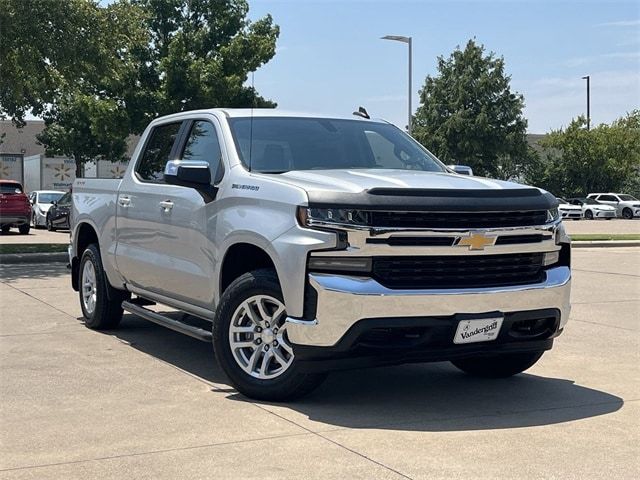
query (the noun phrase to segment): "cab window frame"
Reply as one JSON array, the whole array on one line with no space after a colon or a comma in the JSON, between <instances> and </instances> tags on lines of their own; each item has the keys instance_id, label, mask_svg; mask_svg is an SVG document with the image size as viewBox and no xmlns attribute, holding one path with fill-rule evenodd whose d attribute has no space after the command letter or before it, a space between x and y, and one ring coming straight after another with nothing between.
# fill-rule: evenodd
<instances>
[{"instance_id":1,"label":"cab window frame","mask_svg":"<svg viewBox=\"0 0 640 480\"><path fill-rule=\"evenodd\" d=\"M184 122L184 131L179 140L180 140L176 154L176 160L182 160L188 142L190 137L193 126L196 122L206 122L212 125L217 138L220 151L220 156L218 168L215 175L212 175L211 180L213 186L217 185L223 180L226 170L225 164L226 148L224 141L224 137L218 121L214 118L196 117L185 119Z\"/></svg>"},{"instance_id":2,"label":"cab window frame","mask_svg":"<svg viewBox=\"0 0 640 480\"><path fill-rule=\"evenodd\" d=\"M176 160L178 149L182 142L185 134L185 125L188 120L182 119L176 119L176 120L159 123L152 126L151 129L146 137L133 169L133 173L136 180L142 183L160 185L167 185L166 182L157 180L151 180L143 178L138 171L142 163L145 152L154 133L157 128L163 127L174 124L180 124L168 156L167 161Z\"/></svg>"}]
</instances>

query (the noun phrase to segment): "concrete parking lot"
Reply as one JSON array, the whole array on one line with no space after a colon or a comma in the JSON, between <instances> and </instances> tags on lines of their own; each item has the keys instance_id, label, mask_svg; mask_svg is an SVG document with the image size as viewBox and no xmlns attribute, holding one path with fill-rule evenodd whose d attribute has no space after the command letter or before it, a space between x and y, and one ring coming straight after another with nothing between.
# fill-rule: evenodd
<instances>
[{"instance_id":1,"label":"concrete parking lot","mask_svg":"<svg viewBox=\"0 0 640 480\"><path fill-rule=\"evenodd\" d=\"M1 428L0 479L101 478L279 478L443 478L602 478L631 479L640 477L640 365L638 336L640 319L640 248L586 249L574 252L573 317L553 349L528 373L509 379L490 381L469 378L447 364L414 365L337 373L309 397L291 404L278 405L249 401L232 390L213 360L210 346L128 315L118 331L101 333L88 330L81 324L79 305L63 265L0 266L0 421Z\"/></svg>"}]
</instances>

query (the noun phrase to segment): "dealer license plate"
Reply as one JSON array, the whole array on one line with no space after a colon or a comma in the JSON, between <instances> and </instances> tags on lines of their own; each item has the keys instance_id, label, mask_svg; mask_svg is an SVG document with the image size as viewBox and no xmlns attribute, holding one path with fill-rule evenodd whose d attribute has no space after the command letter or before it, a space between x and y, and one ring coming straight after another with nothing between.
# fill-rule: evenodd
<instances>
[{"instance_id":1,"label":"dealer license plate","mask_svg":"<svg viewBox=\"0 0 640 480\"><path fill-rule=\"evenodd\" d=\"M457 344L484 342L495 340L499 333L503 321L503 317L492 317L490 318L461 320L458 325L453 342Z\"/></svg>"}]
</instances>

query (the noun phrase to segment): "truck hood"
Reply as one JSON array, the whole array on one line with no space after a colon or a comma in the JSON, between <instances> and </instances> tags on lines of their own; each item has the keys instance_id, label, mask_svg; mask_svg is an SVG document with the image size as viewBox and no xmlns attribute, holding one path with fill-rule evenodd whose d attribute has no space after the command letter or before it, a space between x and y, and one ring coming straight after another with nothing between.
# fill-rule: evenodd
<instances>
[{"instance_id":1,"label":"truck hood","mask_svg":"<svg viewBox=\"0 0 640 480\"><path fill-rule=\"evenodd\" d=\"M522 211L557 209L558 201L554 196L542 190L514 183L484 178L440 172L430 172L384 169L352 169L350 170L330 170L292 171L277 175L279 180L302 188L307 192L309 204L318 207L358 208L402 211L409 210L450 211L504 211L509 210Z\"/></svg>"},{"instance_id":2,"label":"truck hood","mask_svg":"<svg viewBox=\"0 0 640 480\"><path fill-rule=\"evenodd\" d=\"M317 191L326 191L348 193L358 193L375 188L407 189L484 190L499 190L529 188L516 183L477 177L446 173L384 169L364 169L362 170L330 170L292 171L281 174L277 177L288 183L301 187L308 192Z\"/></svg>"}]
</instances>

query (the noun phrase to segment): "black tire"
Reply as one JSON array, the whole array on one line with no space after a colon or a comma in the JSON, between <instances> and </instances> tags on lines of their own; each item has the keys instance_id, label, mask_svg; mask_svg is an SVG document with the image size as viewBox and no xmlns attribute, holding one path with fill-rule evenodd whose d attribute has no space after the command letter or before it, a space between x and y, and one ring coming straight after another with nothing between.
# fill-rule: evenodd
<instances>
[{"instance_id":1,"label":"black tire","mask_svg":"<svg viewBox=\"0 0 640 480\"><path fill-rule=\"evenodd\" d=\"M31 228L29 223L24 224L18 226L19 233L24 235L29 234Z\"/></svg>"},{"instance_id":2,"label":"black tire","mask_svg":"<svg viewBox=\"0 0 640 480\"><path fill-rule=\"evenodd\" d=\"M90 244L84 252L83 252L78 273L79 297L81 307L85 321L85 325L91 329L99 330L116 328L122 319L123 311L120 303L130 297L129 293L121 290L115 289L109 284L102 265L100 253L98 247L94 244ZM85 264L90 261L94 267L96 291L95 307L92 312L88 311L83 300L83 275Z\"/></svg>"},{"instance_id":3,"label":"black tire","mask_svg":"<svg viewBox=\"0 0 640 480\"><path fill-rule=\"evenodd\" d=\"M269 401L283 401L301 397L311 392L325 379L326 374L308 373L302 372L295 358L286 371L273 379L260 379L252 376L240 367L233 356L229 340L229 330L233 314L243 301L255 295L269 295L283 302L283 297L276 273L270 269L261 269L244 274L235 280L224 292L217 310L212 332L214 351L217 361L229 378L234 387L245 396L255 399Z\"/></svg>"},{"instance_id":4,"label":"black tire","mask_svg":"<svg viewBox=\"0 0 640 480\"><path fill-rule=\"evenodd\" d=\"M2 225L1 229L0 229L3 234L5 234L9 232L10 230L10 225Z\"/></svg>"},{"instance_id":5,"label":"black tire","mask_svg":"<svg viewBox=\"0 0 640 480\"><path fill-rule=\"evenodd\" d=\"M629 220L633 219L633 211L629 208L624 208L622 212L622 217L625 219Z\"/></svg>"},{"instance_id":6,"label":"black tire","mask_svg":"<svg viewBox=\"0 0 640 480\"><path fill-rule=\"evenodd\" d=\"M51 221L51 219L49 215L47 215L46 218L46 227L48 231L56 231L56 229L53 225Z\"/></svg>"},{"instance_id":7,"label":"black tire","mask_svg":"<svg viewBox=\"0 0 640 480\"><path fill-rule=\"evenodd\" d=\"M585 218L589 220L593 220L594 216L592 211L591 210L587 210L585 213Z\"/></svg>"},{"instance_id":8,"label":"black tire","mask_svg":"<svg viewBox=\"0 0 640 480\"><path fill-rule=\"evenodd\" d=\"M452 361L453 365L468 374L479 377L488 378L506 378L521 373L534 365L542 356L545 351L534 351L521 353L503 354L494 356L480 357L474 357L457 360Z\"/></svg>"}]
</instances>

